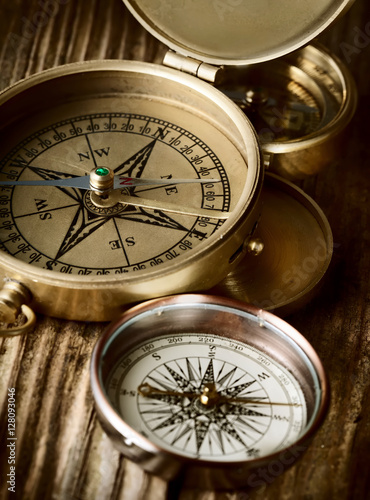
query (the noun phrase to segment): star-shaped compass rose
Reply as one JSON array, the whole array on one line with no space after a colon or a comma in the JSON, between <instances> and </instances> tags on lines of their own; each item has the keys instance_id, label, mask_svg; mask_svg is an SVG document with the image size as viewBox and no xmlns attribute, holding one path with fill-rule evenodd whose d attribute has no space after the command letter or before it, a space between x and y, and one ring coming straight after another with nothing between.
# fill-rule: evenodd
<instances>
[{"instance_id":1,"label":"star-shaped compass rose","mask_svg":"<svg viewBox=\"0 0 370 500\"><path fill-rule=\"evenodd\" d=\"M187 228L162 210L156 209L152 210L141 207L118 205L114 207L102 208L96 207L91 200L90 192L74 187L55 186L60 190L70 199L71 197L77 208L75 214L66 232L55 256L55 260L59 259L91 235L101 227L112 220L119 219L129 220L144 224L159 226L176 230L188 232ZM156 143L155 139L135 153L113 170L114 174L137 179L141 178ZM29 166L30 170L46 181L76 178L78 177L70 174L57 171ZM122 190L132 197L136 196L136 187L126 187ZM167 185L171 185L170 179ZM118 233L116 222L115 227Z\"/></svg>"},{"instance_id":2,"label":"star-shaped compass rose","mask_svg":"<svg viewBox=\"0 0 370 500\"><path fill-rule=\"evenodd\" d=\"M195 442L196 455L200 455L203 446L225 453L226 448L248 448L265 433L271 417L269 406L281 403L272 403L268 401L258 382L253 378L244 374L235 375L238 368L224 365L216 370L212 358L205 367L199 358L186 358L186 366L172 365L166 363L154 371L138 389L139 394L145 398L140 401L142 415L152 430L172 445L185 442L185 448Z\"/></svg>"}]
</instances>

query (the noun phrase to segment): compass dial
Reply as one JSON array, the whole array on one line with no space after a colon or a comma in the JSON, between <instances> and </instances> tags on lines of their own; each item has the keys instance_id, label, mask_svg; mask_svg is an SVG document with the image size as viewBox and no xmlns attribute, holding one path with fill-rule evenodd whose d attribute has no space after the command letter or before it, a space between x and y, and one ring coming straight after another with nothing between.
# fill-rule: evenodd
<instances>
[{"instance_id":1,"label":"compass dial","mask_svg":"<svg viewBox=\"0 0 370 500\"><path fill-rule=\"evenodd\" d=\"M251 87L246 93L247 98L252 102L244 104L244 110L254 124L258 133L261 142L284 141L293 140L310 134L316 131L321 124L322 116L322 111L319 104L315 99L313 95L309 94L305 88L297 82L286 80L284 89L276 89L276 87L267 87L263 91L269 96L263 106L257 105L258 110L254 108L253 101L261 92L260 87Z\"/></svg>"},{"instance_id":2,"label":"compass dial","mask_svg":"<svg viewBox=\"0 0 370 500\"><path fill-rule=\"evenodd\" d=\"M216 90L192 77L144 63L101 61L66 66L47 71L22 82L0 95L4 120L0 128L4 147L0 161L0 181L15 183L0 186L0 260L6 269L5 278L22 281L45 312L75 319L88 319L92 309L108 307L106 311L92 314L96 319L111 319L110 310L115 311L125 303L182 291L206 289L223 278L244 250L244 244L259 217L258 199L262 183L260 156L255 131L235 105ZM88 176L97 169L140 180L166 180L165 184L125 186L113 192L107 203L81 181L81 188L71 186L73 179ZM61 303L56 288L77 295ZM44 284L52 285L54 298ZM75 311L71 309L72 301L76 303ZM197 181L185 184L179 180ZM58 181L55 186L46 181Z\"/></svg>"},{"instance_id":3,"label":"compass dial","mask_svg":"<svg viewBox=\"0 0 370 500\"><path fill-rule=\"evenodd\" d=\"M247 460L270 454L296 441L305 427L307 410L304 396L297 381L286 369L261 352L243 343L213 335L184 333L156 338L140 345L126 355L112 371L106 385L107 395L123 419L136 430L156 444L186 456L206 460L224 461ZM207 384L214 385L218 397L213 404L204 405L201 401L202 392ZM137 388L148 383L154 392L150 397L138 394ZM163 391L156 394L155 388Z\"/></svg>"},{"instance_id":4,"label":"compass dial","mask_svg":"<svg viewBox=\"0 0 370 500\"><path fill-rule=\"evenodd\" d=\"M63 179L88 174L93 167L108 166L118 175L137 177L168 179L168 185L124 188L124 192L139 198L143 197L172 202L179 205L209 209L209 218L169 214L162 210L152 210L119 204L108 208L100 208L94 204L89 191L66 187L22 186L1 188L3 221L0 227L3 246L10 254L44 269L75 274L127 273L167 263L187 252L212 235L223 222L212 216L212 210L227 211L233 209L240 194L238 186L231 177L241 163L235 151L236 161L230 164L227 172L216 153L201 139L178 124L183 121L177 118L177 124L152 116L129 113L100 113L74 117L51 125L28 137L2 161L2 179L29 180ZM170 180L179 177L194 179L213 179L208 183L201 185L177 185ZM245 168L237 177L243 182L247 173ZM203 122L203 138L211 133ZM193 130L197 120L193 119Z\"/></svg>"},{"instance_id":5,"label":"compass dial","mask_svg":"<svg viewBox=\"0 0 370 500\"><path fill-rule=\"evenodd\" d=\"M228 488L246 486L252 470L286 458L293 448L296 458L288 457L289 465L306 449L306 443L320 424L327 408L328 392L326 377L318 357L306 340L295 330L276 316L241 302L199 294L195 295L178 295L143 303L127 311L109 326L94 348L91 366L91 385L98 415L103 427L121 452L147 470L170 480L183 471L186 484Z\"/></svg>"}]
</instances>

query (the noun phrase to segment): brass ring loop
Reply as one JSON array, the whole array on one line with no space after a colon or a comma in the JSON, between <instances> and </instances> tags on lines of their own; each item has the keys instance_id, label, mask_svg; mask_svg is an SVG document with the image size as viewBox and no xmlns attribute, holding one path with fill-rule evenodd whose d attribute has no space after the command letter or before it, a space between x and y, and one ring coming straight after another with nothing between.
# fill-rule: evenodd
<instances>
[{"instance_id":1,"label":"brass ring loop","mask_svg":"<svg viewBox=\"0 0 370 500\"><path fill-rule=\"evenodd\" d=\"M19 335L26 333L31 330L34 326L36 322L36 316L34 312L31 308L24 304L21 307L21 312L25 315L27 319L26 323L20 326L16 326L12 328L2 329L0 331L0 337L11 337Z\"/></svg>"}]
</instances>

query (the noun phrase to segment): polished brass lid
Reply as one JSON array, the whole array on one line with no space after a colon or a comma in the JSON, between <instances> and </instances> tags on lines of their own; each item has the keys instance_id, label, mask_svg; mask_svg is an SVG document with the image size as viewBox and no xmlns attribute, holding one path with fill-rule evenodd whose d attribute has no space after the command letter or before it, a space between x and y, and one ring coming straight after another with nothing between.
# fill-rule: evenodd
<instances>
[{"instance_id":1,"label":"polished brass lid","mask_svg":"<svg viewBox=\"0 0 370 500\"><path fill-rule=\"evenodd\" d=\"M249 252L233 271L210 292L249 302L258 307L283 315L293 312L311 299L318 288L331 260L333 248L332 232L324 214L317 204L299 188L275 175L266 174L262 198L263 203L261 219L253 237L254 241L262 241L264 246L263 251L256 256Z\"/></svg>"},{"instance_id":2,"label":"polished brass lid","mask_svg":"<svg viewBox=\"0 0 370 500\"><path fill-rule=\"evenodd\" d=\"M286 0L278 2L271 0L170 0L164 2L159 0L123 0L131 12L148 31L172 49L182 54L213 64L249 64L274 59L291 52L305 45L318 35L352 4L354 0Z\"/></svg>"}]
</instances>

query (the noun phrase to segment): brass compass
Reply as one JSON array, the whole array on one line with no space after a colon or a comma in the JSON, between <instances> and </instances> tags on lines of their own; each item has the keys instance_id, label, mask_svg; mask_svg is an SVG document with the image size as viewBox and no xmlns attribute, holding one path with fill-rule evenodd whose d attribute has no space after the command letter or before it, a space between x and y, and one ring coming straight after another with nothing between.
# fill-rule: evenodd
<instances>
[{"instance_id":1,"label":"brass compass","mask_svg":"<svg viewBox=\"0 0 370 500\"><path fill-rule=\"evenodd\" d=\"M324 47L317 43L303 48L276 60L244 67L226 68L222 80L217 86L241 108L252 122L258 134L266 159L266 165L269 170L295 181L317 174L338 159L346 148L346 129L355 111L357 104L357 93L355 84L347 67Z\"/></svg>"},{"instance_id":2,"label":"brass compass","mask_svg":"<svg viewBox=\"0 0 370 500\"><path fill-rule=\"evenodd\" d=\"M3 119L2 138L7 147L7 154L2 158L0 179L1 201L0 237L2 246L1 259L3 277L20 283L31 291L37 309L48 314L83 320L109 320L127 303L180 291L203 289L218 282L242 256L259 215L258 200L262 182L260 155L254 130L233 103L206 84L172 70L135 62L91 62L53 69L22 82L3 94L0 99Z\"/></svg>"},{"instance_id":3,"label":"brass compass","mask_svg":"<svg viewBox=\"0 0 370 500\"><path fill-rule=\"evenodd\" d=\"M283 16L276 5L266 18L262 2L234 2L225 6L220 2L191 1L167 3L125 0L125 4L146 28L172 49L163 60L166 66L124 61L97 61L67 65L40 73L14 85L0 95L2 152L0 160L0 239L1 243L0 264L4 288L0 296L2 321L12 322L22 304L29 300L36 311L60 317L82 320L109 320L130 303L174 293L209 289L223 279L245 256L260 216L259 198L263 177L262 152L267 166L275 152L259 145L256 132L242 110L229 98L204 80L217 84L223 67L265 64L304 46L350 6L352 0L330 0L307 3L288 0ZM323 86L314 75L317 65L310 72L300 59L294 65L297 74L309 74L304 92L294 90L299 102L290 107L290 124L298 107L316 109L304 127L309 137L325 112L327 99ZM246 99L254 105L257 97L247 93ZM147 184L133 185L132 179L145 180ZM342 94L347 96L347 87L342 85ZM270 109L262 117L268 121ZM319 144L328 134L320 134ZM270 99L280 100L279 92Z\"/></svg>"}]
</instances>

